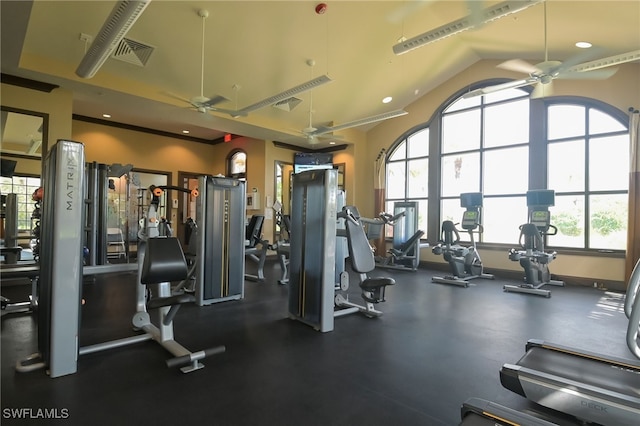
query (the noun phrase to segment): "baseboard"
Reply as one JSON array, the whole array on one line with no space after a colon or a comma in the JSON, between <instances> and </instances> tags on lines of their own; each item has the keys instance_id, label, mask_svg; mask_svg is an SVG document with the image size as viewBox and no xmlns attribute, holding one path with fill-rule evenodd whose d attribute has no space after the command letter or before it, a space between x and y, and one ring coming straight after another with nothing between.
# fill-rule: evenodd
<instances>
[{"instance_id":1,"label":"baseboard","mask_svg":"<svg viewBox=\"0 0 640 426\"><path fill-rule=\"evenodd\" d=\"M603 280L594 280L593 278L583 277L568 276L552 274L552 279L563 281L569 285L576 285L590 287L594 287L603 290L609 290L619 292L626 292L627 286L623 281ZM523 281L524 271L520 271L490 268L485 268L484 273L492 274L502 279L506 279L518 281ZM419 268L449 272L450 270L447 263L438 262L420 261Z\"/></svg>"}]
</instances>

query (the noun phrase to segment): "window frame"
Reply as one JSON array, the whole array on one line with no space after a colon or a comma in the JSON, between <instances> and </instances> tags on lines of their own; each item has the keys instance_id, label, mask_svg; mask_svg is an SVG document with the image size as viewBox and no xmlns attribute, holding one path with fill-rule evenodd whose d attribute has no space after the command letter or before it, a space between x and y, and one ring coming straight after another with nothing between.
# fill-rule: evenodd
<instances>
[{"instance_id":1,"label":"window frame","mask_svg":"<svg viewBox=\"0 0 640 426\"><path fill-rule=\"evenodd\" d=\"M18 199L17 201L19 213L23 213L26 215L27 219L22 220L18 218L18 231L20 235L27 233L30 235L33 227L33 222L32 215L34 208L34 203L31 198L35 189L42 186L42 177L36 174L24 173L16 173L11 177L2 177L1 185L11 185L11 191L6 194L15 193L26 197L27 202L22 202ZM35 179L41 180L38 186L30 185L27 184L23 185L15 183L14 178ZM23 189L21 192L15 192L16 186ZM26 228L21 227L25 224L29 226ZM9 184L4 180L10 180ZM25 209L21 211L22 207Z\"/></svg>"}]
</instances>

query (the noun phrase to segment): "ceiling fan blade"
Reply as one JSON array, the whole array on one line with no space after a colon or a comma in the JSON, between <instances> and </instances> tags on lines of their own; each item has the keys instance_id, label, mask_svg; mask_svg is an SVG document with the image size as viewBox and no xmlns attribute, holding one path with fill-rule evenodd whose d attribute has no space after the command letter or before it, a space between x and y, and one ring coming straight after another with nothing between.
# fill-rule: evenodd
<instances>
[{"instance_id":1,"label":"ceiling fan blade","mask_svg":"<svg viewBox=\"0 0 640 426\"><path fill-rule=\"evenodd\" d=\"M541 72L539 68L532 64L520 59L512 59L514 60L509 60L497 65L497 69L498 68L510 71L518 72L528 74L533 74Z\"/></svg>"},{"instance_id":2,"label":"ceiling fan blade","mask_svg":"<svg viewBox=\"0 0 640 426\"><path fill-rule=\"evenodd\" d=\"M320 135L328 133L339 130L350 128L382 121L404 115L409 114L403 110L395 110L389 112L373 116L360 119L334 126L321 127L312 135Z\"/></svg>"},{"instance_id":3,"label":"ceiling fan blade","mask_svg":"<svg viewBox=\"0 0 640 426\"><path fill-rule=\"evenodd\" d=\"M319 86L332 82L333 80L326 75L322 75L306 82L255 103L239 110L240 112L248 113L273 104L291 97L297 94L305 92Z\"/></svg>"},{"instance_id":4,"label":"ceiling fan blade","mask_svg":"<svg viewBox=\"0 0 640 426\"><path fill-rule=\"evenodd\" d=\"M245 117L249 114L248 113L241 111L232 110L221 108L219 108L214 106L205 107L208 109L208 110L225 114L227 114L234 118Z\"/></svg>"},{"instance_id":5,"label":"ceiling fan blade","mask_svg":"<svg viewBox=\"0 0 640 426\"><path fill-rule=\"evenodd\" d=\"M521 87L533 84L539 81L537 78L531 77L530 78L519 80L509 82L491 86L485 87L468 92L463 95L462 98L466 99L487 94L497 92L503 90L512 89Z\"/></svg>"},{"instance_id":6,"label":"ceiling fan blade","mask_svg":"<svg viewBox=\"0 0 640 426\"><path fill-rule=\"evenodd\" d=\"M610 68L606 69L599 69L590 71L578 72L579 71L571 72L565 71L556 76L555 78L560 79L586 79L601 80L606 79L614 75L618 70L617 68Z\"/></svg>"},{"instance_id":7,"label":"ceiling fan blade","mask_svg":"<svg viewBox=\"0 0 640 426\"><path fill-rule=\"evenodd\" d=\"M587 62L570 67L565 70L567 72L584 72L613 66L629 62L640 60L640 50L637 50L629 52L604 58Z\"/></svg>"},{"instance_id":8,"label":"ceiling fan blade","mask_svg":"<svg viewBox=\"0 0 640 426\"><path fill-rule=\"evenodd\" d=\"M480 11L481 18L477 18L471 15L469 15L416 36L409 39L404 39L392 47L393 51L396 55L400 55L426 45L443 39L473 28L475 24L479 21L483 24L488 23L500 18L523 10L542 1L543 0L507 0L484 9Z\"/></svg>"},{"instance_id":9,"label":"ceiling fan blade","mask_svg":"<svg viewBox=\"0 0 640 426\"><path fill-rule=\"evenodd\" d=\"M192 103L190 99L185 98L170 92L163 91L162 94L171 98L185 102L190 104Z\"/></svg>"},{"instance_id":10,"label":"ceiling fan blade","mask_svg":"<svg viewBox=\"0 0 640 426\"><path fill-rule=\"evenodd\" d=\"M596 57L600 56L604 52L604 48L594 46L594 47L584 50L575 55L573 55L564 61L560 67L560 72L564 72L564 71L584 62Z\"/></svg>"},{"instance_id":11,"label":"ceiling fan blade","mask_svg":"<svg viewBox=\"0 0 640 426\"><path fill-rule=\"evenodd\" d=\"M214 95L209 97L208 97L206 101L202 102L202 106L209 107L211 107L217 104L224 102L228 102L230 100L220 95Z\"/></svg>"},{"instance_id":12,"label":"ceiling fan blade","mask_svg":"<svg viewBox=\"0 0 640 426\"><path fill-rule=\"evenodd\" d=\"M406 2L389 14L387 17L388 22L395 24L400 23L406 18L412 15L420 9L425 6L434 1L435 0L417 0L419 1Z\"/></svg>"}]
</instances>

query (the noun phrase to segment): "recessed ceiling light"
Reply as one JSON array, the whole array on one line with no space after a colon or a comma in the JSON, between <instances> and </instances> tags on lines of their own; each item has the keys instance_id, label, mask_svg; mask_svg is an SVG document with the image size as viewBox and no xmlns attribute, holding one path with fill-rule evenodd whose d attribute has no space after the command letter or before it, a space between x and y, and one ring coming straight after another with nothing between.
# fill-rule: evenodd
<instances>
[{"instance_id":1,"label":"recessed ceiling light","mask_svg":"<svg viewBox=\"0 0 640 426\"><path fill-rule=\"evenodd\" d=\"M588 42L582 41L575 43L575 45L579 48L588 48L592 47L592 44Z\"/></svg>"},{"instance_id":2,"label":"recessed ceiling light","mask_svg":"<svg viewBox=\"0 0 640 426\"><path fill-rule=\"evenodd\" d=\"M331 141L330 140L329 145L334 145L337 143L335 141Z\"/></svg>"},{"instance_id":3,"label":"recessed ceiling light","mask_svg":"<svg viewBox=\"0 0 640 426\"><path fill-rule=\"evenodd\" d=\"M391 102L393 98L390 96L386 96L388 97L383 98L382 102L385 104L389 103Z\"/></svg>"},{"instance_id":4,"label":"recessed ceiling light","mask_svg":"<svg viewBox=\"0 0 640 426\"><path fill-rule=\"evenodd\" d=\"M182 130L182 133L184 134L188 134L191 132L188 130Z\"/></svg>"},{"instance_id":5,"label":"recessed ceiling light","mask_svg":"<svg viewBox=\"0 0 640 426\"><path fill-rule=\"evenodd\" d=\"M111 118L111 115L109 114L105 114L107 113L101 115L105 118Z\"/></svg>"}]
</instances>

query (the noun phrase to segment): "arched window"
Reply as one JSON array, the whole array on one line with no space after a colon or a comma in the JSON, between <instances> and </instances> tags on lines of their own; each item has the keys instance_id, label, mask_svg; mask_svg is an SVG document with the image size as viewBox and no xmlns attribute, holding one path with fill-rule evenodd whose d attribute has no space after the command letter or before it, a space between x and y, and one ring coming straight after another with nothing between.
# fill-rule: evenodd
<instances>
[{"instance_id":1,"label":"arched window","mask_svg":"<svg viewBox=\"0 0 640 426\"><path fill-rule=\"evenodd\" d=\"M558 235L549 238L548 246L566 248L623 251L626 247L628 180L629 159L627 118L624 113L600 101L578 97L530 99L528 91L520 87L470 98L455 97L442 106L429 122L395 142L386 157L386 208L391 211L395 201L420 201L421 229L427 229L428 240L438 240L439 226L443 220L460 221L463 210L460 206L459 193L481 191L484 195L482 220L484 231L480 241L513 245L517 238L519 225L527 221L526 190L551 188L556 191L555 206L550 208L552 223L558 227Z\"/></svg>"},{"instance_id":2,"label":"arched window","mask_svg":"<svg viewBox=\"0 0 640 426\"><path fill-rule=\"evenodd\" d=\"M245 151L237 149L231 152L227 158L227 169L226 176L234 178L246 179L247 161L247 156Z\"/></svg>"}]
</instances>

